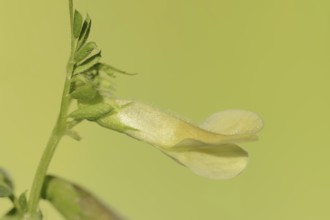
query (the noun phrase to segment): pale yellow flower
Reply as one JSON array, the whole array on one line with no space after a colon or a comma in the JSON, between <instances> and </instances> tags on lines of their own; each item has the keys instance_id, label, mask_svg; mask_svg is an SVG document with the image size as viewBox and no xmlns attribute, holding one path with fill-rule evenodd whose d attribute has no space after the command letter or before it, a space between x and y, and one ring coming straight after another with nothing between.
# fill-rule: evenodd
<instances>
[{"instance_id":1,"label":"pale yellow flower","mask_svg":"<svg viewBox=\"0 0 330 220\"><path fill-rule=\"evenodd\" d=\"M237 175L246 167L248 160L248 153L235 144L244 141L257 140L256 133L261 130L263 123L259 116L255 113L243 110L229 110L213 114L198 126L192 124L172 115L159 110L151 106L134 101L122 100L115 100L120 107L118 111L98 119L97 123L104 127L119 131L139 140L146 142L156 147L171 158L190 169L196 174L210 178L217 179L228 179Z\"/></svg>"}]
</instances>

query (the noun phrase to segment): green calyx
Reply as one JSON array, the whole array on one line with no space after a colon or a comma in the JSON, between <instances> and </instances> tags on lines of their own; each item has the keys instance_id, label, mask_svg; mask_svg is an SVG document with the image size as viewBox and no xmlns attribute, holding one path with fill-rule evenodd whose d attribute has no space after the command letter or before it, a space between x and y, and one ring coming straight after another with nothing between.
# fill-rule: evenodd
<instances>
[{"instance_id":1,"label":"green calyx","mask_svg":"<svg viewBox=\"0 0 330 220\"><path fill-rule=\"evenodd\" d=\"M86 120L94 121L109 113L113 111L113 107L110 105L106 103L100 102L102 103L99 103L91 105L83 105L79 108L70 114L69 116L74 119L77 120L88 119Z\"/></svg>"}]
</instances>

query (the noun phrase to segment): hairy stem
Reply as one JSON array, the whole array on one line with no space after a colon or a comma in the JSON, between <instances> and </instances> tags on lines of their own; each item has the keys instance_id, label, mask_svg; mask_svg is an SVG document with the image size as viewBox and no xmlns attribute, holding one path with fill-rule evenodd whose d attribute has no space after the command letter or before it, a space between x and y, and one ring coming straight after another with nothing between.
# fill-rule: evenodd
<instances>
[{"instance_id":1,"label":"hairy stem","mask_svg":"<svg viewBox=\"0 0 330 220\"><path fill-rule=\"evenodd\" d=\"M67 65L65 82L62 96L60 112L57 120L53 130L51 134L36 171L32 186L28 203L28 207L27 212L24 219L30 220L34 220L38 219L37 215L38 211L38 206L42 187L48 168L57 146L61 139L65 135L67 128L67 115L71 100L70 96L70 92L71 80L74 64L73 58L75 46L75 40L73 34L73 0L69 0L69 5L71 33L71 52L69 60Z\"/></svg>"}]
</instances>

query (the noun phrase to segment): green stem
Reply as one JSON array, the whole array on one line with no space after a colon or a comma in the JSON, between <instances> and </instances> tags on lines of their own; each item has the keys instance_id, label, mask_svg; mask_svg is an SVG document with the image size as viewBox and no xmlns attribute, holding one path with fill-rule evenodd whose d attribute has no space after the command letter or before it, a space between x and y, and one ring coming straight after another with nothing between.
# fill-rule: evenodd
<instances>
[{"instance_id":1,"label":"green stem","mask_svg":"<svg viewBox=\"0 0 330 220\"><path fill-rule=\"evenodd\" d=\"M32 219L30 220L34 219L37 214L38 208L38 204L40 199L40 195L45 176L51 160L58 144L63 135L63 133L57 123L50 137L47 145L42 156L37 169L34 180L31 190L28 205L28 211L27 209L28 216Z\"/></svg>"},{"instance_id":2,"label":"green stem","mask_svg":"<svg viewBox=\"0 0 330 220\"><path fill-rule=\"evenodd\" d=\"M70 94L71 79L73 71L74 65L73 59L75 47L75 40L73 34L73 0L69 0L70 21L71 25L71 52L66 71L66 77L62 97L61 106L58 118L55 125L47 144L40 161L37 169L35 175L30 193L28 204L27 212L24 219L31 220L38 219L37 215L38 211L38 206L43 183L50 163L55 151L57 146L61 139L65 134L68 128L67 121L67 115L71 101Z\"/></svg>"}]
</instances>

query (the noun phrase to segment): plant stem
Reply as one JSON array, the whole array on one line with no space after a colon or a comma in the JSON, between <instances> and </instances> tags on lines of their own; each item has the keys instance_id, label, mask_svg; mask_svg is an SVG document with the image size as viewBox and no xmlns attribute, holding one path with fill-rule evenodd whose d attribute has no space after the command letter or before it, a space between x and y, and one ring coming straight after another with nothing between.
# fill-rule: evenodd
<instances>
[{"instance_id":1,"label":"plant stem","mask_svg":"<svg viewBox=\"0 0 330 220\"><path fill-rule=\"evenodd\" d=\"M57 123L53 130L53 131L50 137L47 145L42 156L37 169L33 183L30 194L27 213L31 220L34 219L37 214L38 209L38 205L40 198L40 194L47 170L56 148L59 142L63 135L63 133Z\"/></svg>"},{"instance_id":2,"label":"plant stem","mask_svg":"<svg viewBox=\"0 0 330 220\"><path fill-rule=\"evenodd\" d=\"M31 220L38 219L38 206L41 192L43 184L48 168L57 146L61 139L65 135L67 128L67 115L71 101L70 94L71 79L73 71L74 65L73 59L75 47L75 40L73 34L73 0L69 0L69 5L71 33L71 52L69 60L67 65L65 82L62 96L60 112L57 120L48 142L41 158L37 169L35 175L32 186L28 203L27 212L24 219Z\"/></svg>"}]
</instances>

